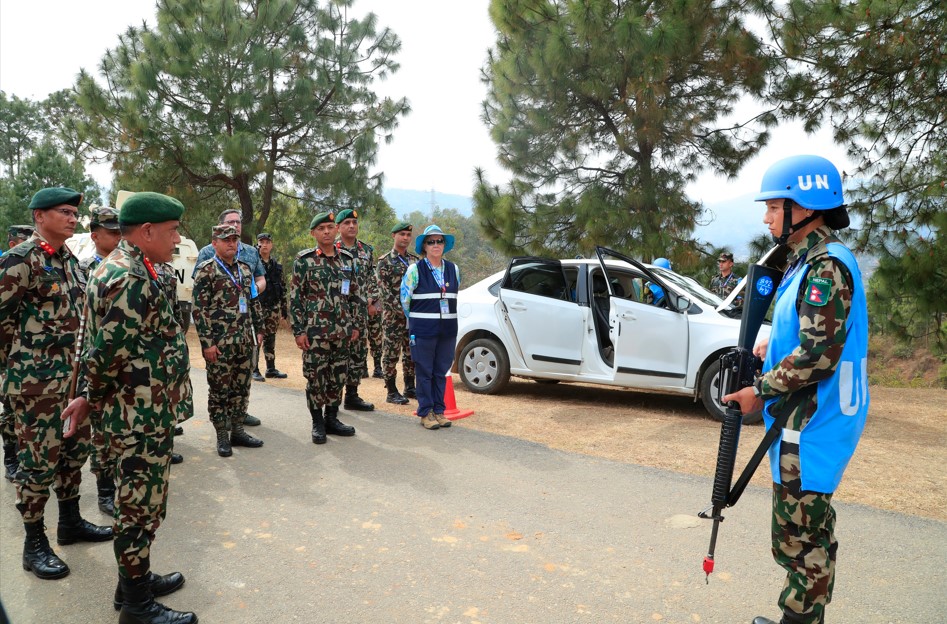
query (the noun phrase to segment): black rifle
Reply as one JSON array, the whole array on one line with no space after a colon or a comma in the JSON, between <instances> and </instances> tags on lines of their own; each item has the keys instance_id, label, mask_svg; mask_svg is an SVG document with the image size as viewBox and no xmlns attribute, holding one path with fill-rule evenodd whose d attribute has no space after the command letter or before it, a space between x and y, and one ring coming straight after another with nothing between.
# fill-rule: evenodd
<instances>
[{"instance_id":1,"label":"black rifle","mask_svg":"<svg viewBox=\"0 0 947 624\"><path fill-rule=\"evenodd\" d=\"M719 392L718 400L753 384L756 376L762 367L762 361L753 354L753 348L758 334L782 278L787 250L777 246L761 259L760 264L751 265L745 282L746 294L737 346L721 356ZM710 507L697 514L702 518L714 520L709 549L703 563L708 582L714 567L714 554L720 521L724 519L722 511L736 503L775 437L770 434L780 428L772 427L739 478L735 487L731 488L743 418L738 402L730 401L725 405L725 414L722 424Z\"/></svg>"}]
</instances>

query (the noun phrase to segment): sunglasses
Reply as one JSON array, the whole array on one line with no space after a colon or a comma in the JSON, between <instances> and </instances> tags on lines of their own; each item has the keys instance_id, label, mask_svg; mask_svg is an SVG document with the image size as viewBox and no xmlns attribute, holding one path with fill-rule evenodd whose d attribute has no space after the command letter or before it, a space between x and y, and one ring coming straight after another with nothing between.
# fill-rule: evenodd
<instances>
[{"instance_id":1,"label":"sunglasses","mask_svg":"<svg viewBox=\"0 0 947 624\"><path fill-rule=\"evenodd\" d=\"M435 245L444 245L445 243L445 239L441 238L437 239L427 239L424 244L430 246Z\"/></svg>"}]
</instances>

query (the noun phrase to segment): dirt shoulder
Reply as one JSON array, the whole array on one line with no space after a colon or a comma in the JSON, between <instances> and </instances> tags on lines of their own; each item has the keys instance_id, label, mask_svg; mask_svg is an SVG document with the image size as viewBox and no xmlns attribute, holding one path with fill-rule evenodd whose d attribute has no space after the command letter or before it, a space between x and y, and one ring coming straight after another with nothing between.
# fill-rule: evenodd
<instances>
[{"instance_id":1,"label":"dirt shoulder","mask_svg":"<svg viewBox=\"0 0 947 624\"><path fill-rule=\"evenodd\" d=\"M703 476L713 476L720 426L693 400L583 384L545 384L514 378L503 395L491 396L469 393L455 374L454 385L458 407L476 411L472 417L457 421L456 425L529 440L554 448L618 461ZM883 509L947 521L947 390L872 387L868 422L857 451L835 496L836 500L860 503ZM265 383L289 388L305 389L300 355L288 331L279 332L277 342L277 367L290 375L287 380L269 380ZM411 418L414 405L404 407L386 403L383 380L364 379L359 389L360 395L381 410ZM763 434L763 426L747 426L742 433L738 465L742 469ZM192 366L205 368L193 328L188 335ZM752 482L765 488L771 481L768 463L764 461Z\"/></svg>"}]
</instances>

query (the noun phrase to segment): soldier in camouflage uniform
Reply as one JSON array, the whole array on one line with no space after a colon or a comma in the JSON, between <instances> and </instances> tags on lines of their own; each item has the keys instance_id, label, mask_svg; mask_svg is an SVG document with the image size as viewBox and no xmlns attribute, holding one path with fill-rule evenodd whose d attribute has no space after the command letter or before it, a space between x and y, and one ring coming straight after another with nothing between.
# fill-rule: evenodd
<instances>
[{"instance_id":1,"label":"soldier in camouflage uniform","mask_svg":"<svg viewBox=\"0 0 947 624\"><path fill-rule=\"evenodd\" d=\"M386 402L402 405L408 404L410 398L416 398L414 364L411 357L407 319L401 306L400 297L400 290L403 277L408 268L419 260L419 256L408 250L412 237L412 224L405 222L400 222L391 229L393 240L393 249L379 259L376 270L376 277L383 310L384 342L384 377L388 393ZM401 360L405 389L404 396L399 392L396 384L397 366L399 355Z\"/></svg>"},{"instance_id":2,"label":"soldier in camouflage uniform","mask_svg":"<svg viewBox=\"0 0 947 624\"><path fill-rule=\"evenodd\" d=\"M347 251L355 260L354 271L360 299L360 305L357 314L363 318L366 328L369 319L380 314L380 305L377 294L377 285L374 275L374 251L372 246L357 239L358 229L358 213L351 209L339 211L335 218L339 233L339 239L336 244L337 249ZM373 411L375 407L358 396L358 386L362 378L367 376L367 366L368 350L367 339L363 331L359 339L351 341L347 371L345 397L343 407L348 410L361 411Z\"/></svg>"},{"instance_id":3,"label":"soldier in camouflage uniform","mask_svg":"<svg viewBox=\"0 0 947 624\"><path fill-rule=\"evenodd\" d=\"M724 402L736 400L745 414L763 408L767 427L772 427L777 417L787 417L780 439L769 449L774 486L772 518L772 551L776 562L786 570L786 581L778 602L782 612L781 624L822 624L825 620L825 607L832 599L837 543L834 533L835 513L830 501L862 433L868 411L867 360L867 309L864 289L856 259L831 231L847 227L849 220L843 201L841 177L832 163L818 156L794 156L775 163L765 174L757 201L767 201L764 220L777 242L790 246L789 265L777 291L770 337L755 348L756 355L764 357L763 374L752 387L724 397ZM753 624L774 624L769 618L757 617Z\"/></svg>"},{"instance_id":4,"label":"soldier in camouflage uniform","mask_svg":"<svg viewBox=\"0 0 947 624\"><path fill-rule=\"evenodd\" d=\"M14 414L10 403L5 394L0 391L0 438L2 442L4 470L4 475L7 480L12 482L18 469L17 448ZM11 225L8 230L8 248L12 248L29 239L35 229L30 225ZM2 373L6 369L5 355L0 351L0 390L3 386ZM6 335L12 332L12 327L8 329L0 329L0 334ZM9 323L10 319L0 319L0 324ZM0 256L4 255L0 251Z\"/></svg>"},{"instance_id":5,"label":"soldier in camouflage uniform","mask_svg":"<svg viewBox=\"0 0 947 624\"><path fill-rule=\"evenodd\" d=\"M185 333L191 319L185 317L190 315L190 311L180 306L177 294L178 279L172 264L160 262L153 265L158 276L159 284L170 302L175 313L175 318L181 329L181 333ZM191 412L180 416L174 431L175 435L183 435L183 428L180 424L194 415L192 410ZM180 453L171 452L171 464L176 465L184 462L184 458ZM185 348L189 357L189 352L185 341Z\"/></svg>"},{"instance_id":6,"label":"soldier in camouflage uniform","mask_svg":"<svg viewBox=\"0 0 947 624\"><path fill-rule=\"evenodd\" d=\"M87 288L89 310L86 349L86 395L75 400L68 408L73 423L81 422L90 409L101 409L104 437L117 462L114 549L120 579L115 594L115 608L121 608L120 622L127 624L195 624L198 620L193 613L170 610L153 599L179 589L186 579L178 572L160 576L150 571L150 550L155 534L166 514L171 456L175 423L192 412L192 393L185 339L172 307L160 284L153 263L169 262L180 237L177 230L184 208L178 200L156 193L145 192L132 195L121 207L119 217L124 238L91 276Z\"/></svg>"},{"instance_id":7,"label":"soldier in camouflage uniform","mask_svg":"<svg viewBox=\"0 0 947 624\"><path fill-rule=\"evenodd\" d=\"M27 241L16 246L0 259L0 318L6 322L0 323L0 360L6 364L2 392L9 398L15 418L19 466L14 478L16 489L16 507L22 516L26 533L22 565L41 579L54 579L66 576L70 569L51 549L44 530L44 511L51 487L56 491L60 509L57 537L59 544L69 544L79 541L108 541L112 536L111 528L95 526L81 518L79 510L79 491L82 467L91 452L91 429L86 422L72 439L64 439L62 414L67 405L72 368L77 356L76 340L85 299L80 280L78 263L64 243L75 230L82 195L71 188L42 188L29 203L37 230Z\"/></svg>"},{"instance_id":8,"label":"soldier in camouflage uniform","mask_svg":"<svg viewBox=\"0 0 947 624\"><path fill-rule=\"evenodd\" d=\"M729 252L722 252L718 258L718 267L720 272L712 278L710 290L722 299L726 299L739 283L741 279L741 277L732 272L734 261L733 254ZM740 295L735 298L733 303L736 307L741 308L743 304L743 296Z\"/></svg>"},{"instance_id":9,"label":"soldier in camouflage uniform","mask_svg":"<svg viewBox=\"0 0 947 624\"><path fill-rule=\"evenodd\" d=\"M307 381L306 393L307 403L312 419L312 441L316 444L326 443L326 433L341 436L353 436L356 429L339 422L338 415L342 386L345 382L350 344L358 340L364 329L364 317L359 314L360 301L355 271L355 260L350 253L334 244L337 231L333 213L323 212L316 215L310 223L310 231L316 242L316 247L300 251L294 263L290 297L290 319L297 346L302 350L303 371Z\"/></svg>"},{"instance_id":10,"label":"soldier in camouflage uniform","mask_svg":"<svg viewBox=\"0 0 947 624\"><path fill-rule=\"evenodd\" d=\"M240 237L234 226L221 224L213 227L212 242L216 255L199 265L195 274L193 294L194 322L206 362L209 388L208 411L217 435L217 452L220 457L232 456L232 445L258 449L263 445L263 441L245 432L244 421L249 398L253 347L261 342L263 335L254 329L262 326L262 315L258 298L252 297L253 282L252 267L236 257Z\"/></svg>"},{"instance_id":11,"label":"soldier in camouflage uniform","mask_svg":"<svg viewBox=\"0 0 947 624\"><path fill-rule=\"evenodd\" d=\"M118 219L118 212L113 208L105 206L92 206L91 211L90 230L95 249L94 254L80 262L82 286L84 291L89 277L99 265L117 246L121 238ZM111 516L114 512L114 504L115 484L114 479L115 463L104 444L101 413L93 411L90 416L92 432L92 451L90 457L91 472L96 476L99 509Z\"/></svg>"},{"instance_id":12,"label":"soldier in camouflage uniform","mask_svg":"<svg viewBox=\"0 0 947 624\"><path fill-rule=\"evenodd\" d=\"M265 291L261 293L259 298L263 316L263 351L266 364L265 378L285 379L287 375L278 370L275 365L275 349L276 335L281 319L288 319L288 309L286 291L283 275L283 267L271 254L273 246L272 235L268 233L261 233L257 235L259 255L266 272L267 286ZM255 371L259 375L258 356Z\"/></svg>"}]
</instances>

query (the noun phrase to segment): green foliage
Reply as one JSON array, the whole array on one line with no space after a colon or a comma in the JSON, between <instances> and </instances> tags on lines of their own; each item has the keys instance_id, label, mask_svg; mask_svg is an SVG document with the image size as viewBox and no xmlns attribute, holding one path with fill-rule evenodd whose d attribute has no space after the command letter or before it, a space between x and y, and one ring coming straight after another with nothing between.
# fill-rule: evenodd
<instances>
[{"instance_id":1,"label":"green foliage","mask_svg":"<svg viewBox=\"0 0 947 624\"><path fill-rule=\"evenodd\" d=\"M236 207L243 211L245 240L260 230L284 203L276 199L280 194L328 209L353 207L367 211L376 204L381 180L368 174L379 140L389 140L398 119L409 110L406 101L377 97L371 85L399 68L393 57L401 43L392 31L378 28L374 14L361 19L350 19L351 0L158 0L156 27L130 27L120 38L119 44L104 55L100 66L101 84L89 72L81 72L77 85L78 102L87 115L79 128L81 137L109 155L122 183L166 192L190 200L205 221L206 203Z\"/></svg>"},{"instance_id":2,"label":"green foliage","mask_svg":"<svg viewBox=\"0 0 947 624\"><path fill-rule=\"evenodd\" d=\"M706 168L731 176L768 140L765 128L776 120L771 111L740 123L726 121L739 97L762 94L769 60L766 50L744 24L753 2L685 0L621 2L562 0L492 0L489 13L499 33L482 74L489 90L482 114L499 149L499 160L514 176L507 188L494 187L478 170L474 209L484 232L503 253L591 254L597 243L649 259L676 248L682 254L698 254L691 234L702 207L685 196L685 185Z\"/></svg>"},{"instance_id":3,"label":"green foliage","mask_svg":"<svg viewBox=\"0 0 947 624\"><path fill-rule=\"evenodd\" d=\"M845 147L858 168L848 174L850 208L858 217L857 230L851 239L855 246L879 257L879 266L871 285L872 322L876 330L894 333L900 340L934 342L942 349L947 345L944 323L947 310L947 272L943 267L947 259L945 185L947 178L947 134L944 130L944 83L947 76L947 57L943 43L947 35L947 5L937 0L857 0L841 3L836 0L794 0L770 17L786 58L784 79L773 82L783 87L773 96L782 101L787 115L800 117L809 129L830 123L836 140Z\"/></svg>"},{"instance_id":4,"label":"green foliage","mask_svg":"<svg viewBox=\"0 0 947 624\"><path fill-rule=\"evenodd\" d=\"M6 92L0 91L0 166L7 179L12 180L19 172L21 164L41 142L41 137L47 132L49 125L40 106L31 100L19 98L15 95L7 96Z\"/></svg>"}]
</instances>

